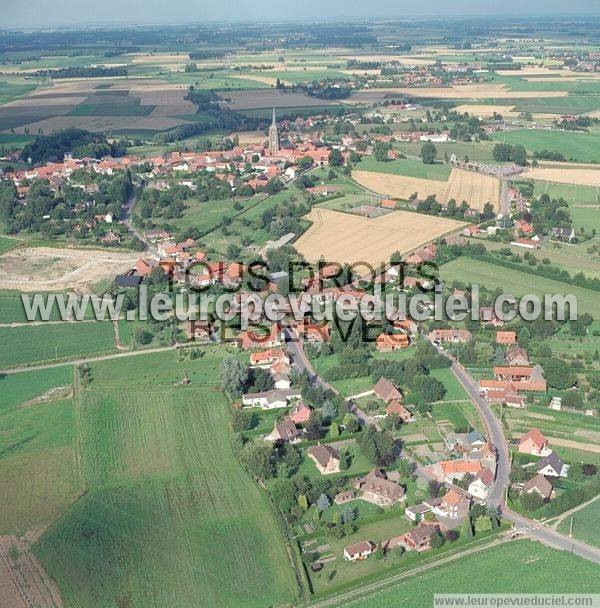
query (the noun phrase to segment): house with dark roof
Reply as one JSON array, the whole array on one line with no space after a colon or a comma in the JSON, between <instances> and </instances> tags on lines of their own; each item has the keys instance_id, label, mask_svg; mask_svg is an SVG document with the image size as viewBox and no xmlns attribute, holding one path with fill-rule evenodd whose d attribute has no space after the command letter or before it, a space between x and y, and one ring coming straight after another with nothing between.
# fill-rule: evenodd
<instances>
[{"instance_id":1,"label":"house with dark roof","mask_svg":"<svg viewBox=\"0 0 600 608\"><path fill-rule=\"evenodd\" d=\"M541 474L537 474L523 485L523 492L529 494L535 492L545 500L551 500L555 494L552 484Z\"/></svg>"},{"instance_id":2,"label":"house with dark roof","mask_svg":"<svg viewBox=\"0 0 600 608\"><path fill-rule=\"evenodd\" d=\"M569 468L558 456L555 452L552 452L540 460L537 465L537 471L538 473L547 477L567 477Z\"/></svg>"},{"instance_id":3,"label":"house with dark roof","mask_svg":"<svg viewBox=\"0 0 600 608\"><path fill-rule=\"evenodd\" d=\"M393 400L402 400L402 394L394 384L390 381L382 377L376 384L373 390L376 397L382 400L387 403Z\"/></svg>"},{"instance_id":4,"label":"house with dark roof","mask_svg":"<svg viewBox=\"0 0 600 608\"><path fill-rule=\"evenodd\" d=\"M362 491L361 499L383 507L387 507L405 499L405 491L403 487L397 483L388 479L385 473L379 469L374 469L365 476L357 479L354 484L355 489Z\"/></svg>"},{"instance_id":5,"label":"house with dark roof","mask_svg":"<svg viewBox=\"0 0 600 608\"><path fill-rule=\"evenodd\" d=\"M265 437L265 439L274 443L285 443L289 442L294 443L300 439L300 433L294 423L290 419L286 419L278 423L275 423L273 431Z\"/></svg>"},{"instance_id":6,"label":"house with dark roof","mask_svg":"<svg viewBox=\"0 0 600 608\"><path fill-rule=\"evenodd\" d=\"M328 474L337 473L340 471L340 456L338 451L331 446L318 444L320 445L311 446L307 451L307 455L315 464L320 473L324 475Z\"/></svg>"}]
</instances>

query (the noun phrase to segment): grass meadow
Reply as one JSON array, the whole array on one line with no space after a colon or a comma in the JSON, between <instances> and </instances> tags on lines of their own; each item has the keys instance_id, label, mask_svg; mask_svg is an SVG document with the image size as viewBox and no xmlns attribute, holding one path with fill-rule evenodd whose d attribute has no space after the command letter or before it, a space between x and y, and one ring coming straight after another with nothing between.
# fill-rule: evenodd
<instances>
[{"instance_id":1,"label":"grass meadow","mask_svg":"<svg viewBox=\"0 0 600 608\"><path fill-rule=\"evenodd\" d=\"M81 489L75 466L75 416L73 402L69 400L62 400L24 408L2 411L0 415L0 513L0 534L13 533L23 533L32 528L46 526L67 508ZM24 376L18 380L26 383L29 378ZM36 390L42 388L38 377ZM1 379L0 386L6 381Z\"/></svg>"},{"instance_id":2,"label":"grass meadow","mask_svg":"<svg viewBox=\"0 0 600 608\"><path fill-rule=\"evenodd\" d=\"M435 593L530 593L532 589L543 589L545 593L599 593L600 585L595 574L596 566L590 562L562 551L557 551L530 540L519 540L490 548L481 553L463 557L447 564L443 564L409 577L405 582L390 586L361 600L343 604L355 608L431 608Z\"/></svg>"},{"instance_id":3,"label":"grass meadow","mask_svg":"<svg viewBox=\"0 0 600 608\"><path fill-rule=\"evenodd\" d=\"M573 514L573 537L600 548L600 500L596 499L595 501L580 509ZM567 534L569 533L570 525L570 518L566 517L558 527L558 531Z\"/></svg>"},{"instance_id":4,"label":"grass meadow","mask_svg":"<svg viewBox=\"0 0 600 608\"><path fill-rule=\"evenodd\" d=\"M168 352L149 362L153 355L139 357L145 360L92 365L92 381L78 401L78 419L81 473L88 492L62 516L33 548L58 584L66 604L82 608L119 605L185 606L226 606L259 607L284 604L294 598L296 585L280 532L263 492L239 466L230 445L228 434L228 403L219 390L201 384L194 375L190 386L174 386L169 380L182 377L184 368L192 367L214 376L216 357L183 362L177 365ZM166 371L157 382L145 382L145 372Z\"/></svg>"},{"instance_id":5,"label":"grass meadow","mask_svg":"<svg viewBox=\"0 0 600 608\"><path fill-rule=\"evenodd\" d=\"M397 175L405 175L411 177L426 179L431 179L441 181L447 181L451 171L451 166L444 164L425 164L418 160L410 158L395 160L383 161L377 161L374 157L364 156L356 168L362 171L368 171L380 173L387 173Z\"/></svg>"},{"instance_id":6,"label":"grass meadow","mask_svg":"<svg viewBox=\"0 0 600 608\"><path fill-rule=\"evenodd\" d=\"M513 145L521 144L530 152L545 150L564 153L565 159L582 162L600 162L600 134L594 133L573 132L567 134L563 131L557 131L537 129L517 129L495 133L492 139Z\"/></svg>"},{"instance_id":7,"label":"grass meadow","mask_svg":"<svg viewBox=\"0 0 600 608\"><path fill-rule=\"evenodd\" d=\"M24 402L40 396L53 388L69 386L73 383L73 373L72 366L65 366L4 375L0 377L0 414L15 407Z\"/></svg>"},{"instance_id":8,"label":"grass meadow","mask_svg":"<svg viewBox=\"0 0 600 608\"><path fill-rule=\"evenodd\" d=\"M449 282L454 281L479 285L491 290L501 288L506 293L510 293L516 297L520 297L526 294L535 294L539 296L546 294L573 294L577 299L579 312L588 312L595 317L600 316L600 304L596 292L537 276L514 270L508 271L504 268L491 263L474 259L458 258L440 267L440 275L443 280Z\"/></svg>"}]
</instances>

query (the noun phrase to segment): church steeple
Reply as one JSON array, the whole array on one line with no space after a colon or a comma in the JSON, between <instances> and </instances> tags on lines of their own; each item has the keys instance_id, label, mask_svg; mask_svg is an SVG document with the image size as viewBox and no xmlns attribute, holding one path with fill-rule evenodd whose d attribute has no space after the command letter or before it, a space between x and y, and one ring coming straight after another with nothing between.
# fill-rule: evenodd
<instances>
[{"instance_id":1,"label":"church steeple","mask_svg":"<svg viewBox=\"0 0 600 608\"><path fill-rule=\"evenodd\" d=\"M271 126L269 128L269 153L272 155L278 154L280 151L280 137L276 119L276 114L275 107L273 107L272 122Z\"/></svg>"}]
</instances>

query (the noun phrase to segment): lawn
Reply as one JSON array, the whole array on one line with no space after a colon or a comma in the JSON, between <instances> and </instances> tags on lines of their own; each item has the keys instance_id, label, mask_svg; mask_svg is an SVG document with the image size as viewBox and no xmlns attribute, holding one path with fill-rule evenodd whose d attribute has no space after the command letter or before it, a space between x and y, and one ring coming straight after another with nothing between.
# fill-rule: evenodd
<instances>
[{"instance_id":1,"label":"lawn","mask_svg":"<svg viewBox=\"0 0 600 608\"><path fill-rule=\"evenodd\" d=\"M63 387L72 384L73 380L73 372L71 366L63 366L59 367L11 374L0 376L0 412L8 410L24 402L35 398L44 394L52 388Z\"/></svg>"},{"instance_id":2,"label":"lawn","mask_svg":"<svg viewBox=\"0 0 600 608\"><path fill-rule=\"evenodd\" d=\"M377 161L373 156L364 156L360 162L356 167L357 170L398 175L405 175L411 177L436 180L441 181L447 181L451 171L451 166L444 164L425 164L420 160L410 158L404 159L384 161L385 162Z\"/></svg>"},{"instance_id":3,"label":"lawn","mask_svg":"<svg viewBox=\"0 0 600 608\"><path fill-rule=\"evenodd\" d=\"M533 294L541 297L545 294L573 294L577 299L579 312L588 312L595 317L600 316L600 302L596 292L518 271L501 267L491 263L470 258L458 258L440 267L440 277L447 282L455 281L472 284L477 284L491 290L501 288L504 293L509 293L518 298L526 294Z\"/></svg>"},{"instance_id":4,"label":"lawn","mask_svg":"<svg viewBox=\"0 0 600 608\"><path fill-rule=\"evenodd\" d=\"M0 235L0 255L22 243L20 240L2 235Z\"/></svg>"},{"instance_id":5,"label":"lawn","mask_svg":"<svg viewBox=\"0 0 600 608\"><path fill-rule=\"evenodd\" d=\"M67 322L42 325L25 325L17 327L0 327L0 342L4 345L0 356L0 368L7 368L50 361L116 352L113 326L111 322Z\"/></svg>"},{"instance_id":6,"label":"lawn","mask_svg":"<svg viewBox=\"0 0 600 608\"><path fill-rule=\"evenodd\" d=\"M481 553L461 558L448 564L443 564L409 577L405 582L387 586L384 590L372 594L351 604L353 608L430 608L433 604L434 595L440 593L600 593L600 584L596 575L597 565L563 551L558 551L530 540L520 540L487 549ZM338 605L349 605L345 602Z\"/></svg>"},{"instance_id":7,"label":"lawn","mask_svg":"<svg viewBox=\"0 0 600 608\"><path fill-rule=\"evenodd\" d=\"M559 131L536 129L518 129L499 132L493 135L494 140L514 145L521 144L530 152L545 150L560 152L569 160L584 162L600 162L600 133L587 133Z\"/></svg>"},{"instance_id":8,"label":"lawn","mask_svg":"<svg viewBox=\"0 0 600 608\"><path fill-rule=\"evenodd\" d=\"M232 199L201 201L195 198L190 198L185 201L186 208L182 217L176 221L178 228L183 229L191 227L195 227L203 233L212 229L220 224L224 216L232 216L240 213L241 209L235 209L234 206L237 200ZM244 209L251 206L258 201L252 198L241 200L237 201Z\"/></svg>"},{"instance_id":9,"label":"lawn","mask_svg":"<svg viewBox=\"0 0 600 608\"><path fill-rule=\"evenodd\" d=\"M33 527L47 525L67 508L81 488L75 469L74 409L72 400L63 400L5 412L0 417L0 513L0 534L25 532ZM38 391L41 386L38 380Z\"/></svg>"},{"instance_id":10,"label":"lawn","mask_svg":"<svg viewBox=\"0 0 600 608\"><path fill-rule=\"evenodd\" d=\"M596 499L595 501L579 510L573 514L573 535L574 537L600 548L600 529L599 525L600 519L600 500ZM558 527L558 531L568 535L570 524L570 518L566 517Z\"/></svg>"},{"instance_id":11,"label":"lawn","mask_svg":"<svg viewBox=\"0 0 600 608\"><path fill-rule=\"evenodd\" d=\"M85 608L114 605L146 605L150 597L153 606L221 606L260 607L285 604L295 598L296 586L279 528L262 491L241 468L232 451L228 435L228 404L219 390L193 382L188 386L173 386L164 374L159 382L146 384L141 363L128 366L134 377L129 384L122 362L92 365L92 384L82 395L78 410L78 419L81 472L88 490L41 538L33 548L61 590L65 604ZM145 362L148 374L165 369L172 375L176 366L170 354ZM194 361L180 362L178 378ZM200 359L201 365L208 372L207 361ZM215 373L216 356L210 369ZM107 389L109 378L115 386Z\"/></svg>"}]
</instances>

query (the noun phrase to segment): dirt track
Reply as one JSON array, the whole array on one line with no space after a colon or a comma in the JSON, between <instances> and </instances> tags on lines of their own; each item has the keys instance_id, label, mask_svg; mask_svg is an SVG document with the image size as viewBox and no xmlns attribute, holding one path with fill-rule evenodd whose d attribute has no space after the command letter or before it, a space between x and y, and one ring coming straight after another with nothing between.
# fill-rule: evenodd
<instances>
[{"instance_id":1,"label":"dirt track","mask_svg":"<svg viewBox=\"0 0 600 608\"><path fill-rule=\"evenodd\" d=\"M58 587L45 571L37 559L31 552L27 544L13 536L1 536L0 541L0 607L5 608L62 608L63 604Z\"/></svg>"},{"instance_id":2,"label":"dirt track","mask_svg":"<svg viewBox=\"0 0 600 608\"><path fill-rule=\"evenodd\" d=\"M62 248L38 247L40 248L22 248L11 250L0 257L0 289L18 289L22 291L38 291L72 289L89 289L89 286L103 279L111 278L130 269L135 263L138 255L110 251Z\"/></svg>"}]
</instances>

